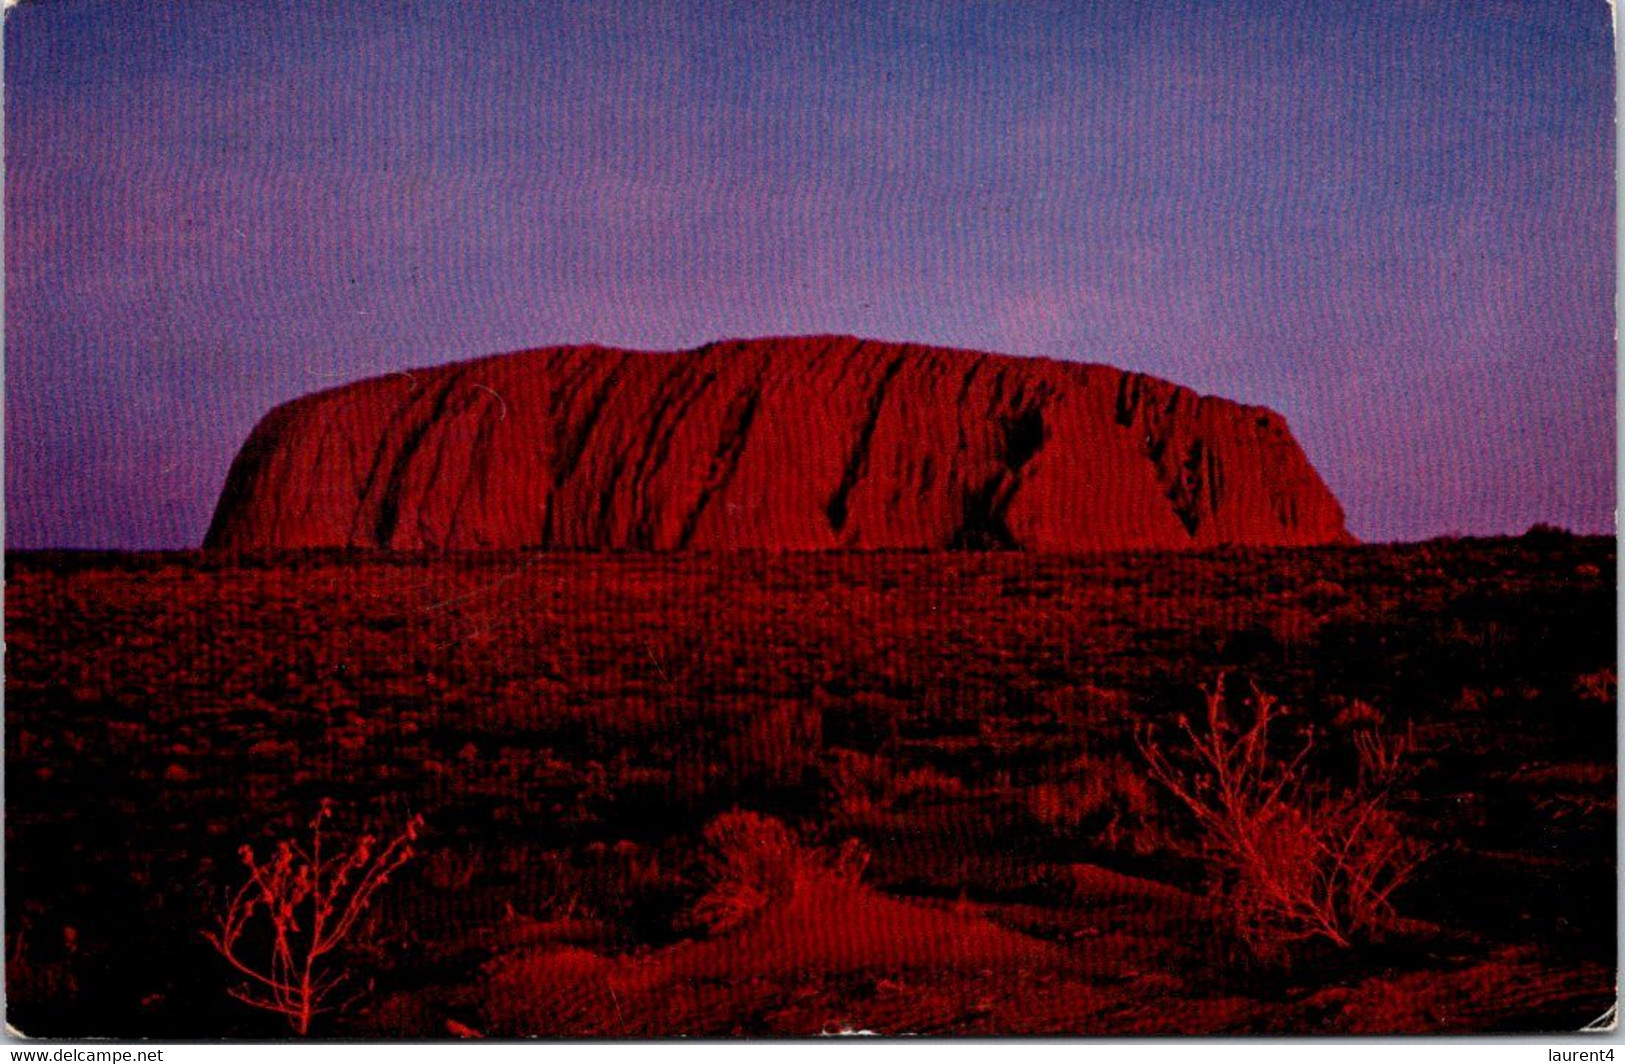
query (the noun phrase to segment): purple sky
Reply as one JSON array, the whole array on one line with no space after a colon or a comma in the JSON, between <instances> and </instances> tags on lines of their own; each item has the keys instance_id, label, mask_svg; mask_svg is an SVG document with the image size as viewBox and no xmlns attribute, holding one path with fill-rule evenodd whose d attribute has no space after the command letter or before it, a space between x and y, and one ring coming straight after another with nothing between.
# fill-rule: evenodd
<instances>
[{"instance_id":1,"label":"purple sky","mask_svg":"<svg viewBox=\"0 0 1625 1064\"><path fill-rule=\"evenodd\" d=\"M985 3L280 3L41 0L11 9L5 22L6 510L9 546L180 547L199 543L231 457L261 413L284 399L366 374L571 340L665 349L736 336L831 332L1113 363L1283 412L1364 539L1520 531L1536 520L1611 532L1614 491L1612 59L1606 3Z\"/></svg>"}]
</instances>

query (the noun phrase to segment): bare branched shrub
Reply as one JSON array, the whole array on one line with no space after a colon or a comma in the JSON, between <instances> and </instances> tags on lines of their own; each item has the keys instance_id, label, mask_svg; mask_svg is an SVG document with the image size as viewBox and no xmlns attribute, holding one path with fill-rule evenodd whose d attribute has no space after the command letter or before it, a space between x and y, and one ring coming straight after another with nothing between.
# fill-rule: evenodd
<instances>
[{"instance_id":1,"label":"bare branched shrub","mask_svg":"<svg viewBox=\"0 0 1625 1064\"><path fill-rule=\"evenodd\" d=\"M832 852L803 845L781 820L752 812L735 810L716 817L704 828L702 866L709 888L695 905L692 921L712 934L720 934L750 922L772 903L789 900L804 883L816 879L840 883L856 883L866 866L869 854L855 838Z\"/></svg>"},{"instance_id":2,"label":"bare branched shrub","mask_svg":"<svg viewBox=\"0 0 1625 1064\"><path fill-rule=\"evenodd\" d=\"M1399 778L1404 768L1404 762L1415 746L1412 732L1399 733L1389 732L1377 725L1353 732L1353 741L1357 752L1360 785L1373 790L1385 790L1389 784Z\"/></svg>"},{"instance_id":3,"label":"bare branched shrub","mask_svg":"<svg viewBox=\"0 0 1625 1064\"><path fill-rule=\"evenodd\" d=\"M227 991L245 1004L282 1015L299 1035L306 1035L316 1014L335 1010L338 993L350 982L339 957L343 947L357 945L360 922L377 893L413 854L412 844L421 830L421 818L413 816L399 834L386 843L368 833L346 840L328 837L333 804L325 800L311 822L309 843L284 840L262 861L247 844L239 852L250 877L228 901L215 929L204 936L246 982Z\"/></svg>"},{"instance_id":4,"label":"bare branched shrub","mask_svg":"<svg viewBox=\"0 0 1625 1064\"><path fill-rule=\"evenodd\" d=\"M1215 874L1221 898L1242 940L1259 959L1275 959L1292 945L1317 938L1343 948L1378 937L1394 920L1391 897L1427 856L1425 848L1405 835L1388 805L1388 782L1397 770L1406 744L1371 733L1358 740L1359 779L1346 787L1311 778L1305 768L1314 752L1315 732L1306 730L1283 746L1271 729L1284 713L1277 700L1254 687L1245 703L1251 710L1250 722L1229 708L1222 677L1207 693L1205 721L1180 720L1183 748L1174 756L1143 730L1137 740L1152 779L1172 793L1193 816L1201 834L1201 854Z\"/></svg>"}]
</instances>

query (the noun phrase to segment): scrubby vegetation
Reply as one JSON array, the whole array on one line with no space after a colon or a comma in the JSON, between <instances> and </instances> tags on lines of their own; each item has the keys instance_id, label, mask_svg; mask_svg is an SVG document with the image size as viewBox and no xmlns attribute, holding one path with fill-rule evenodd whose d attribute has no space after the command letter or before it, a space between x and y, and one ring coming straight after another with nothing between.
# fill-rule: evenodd
<instances>
[{"instance_id":1,"label":"scrubby vegetation","mask_svg":"<svg viewBox=\"0 0 1625 1064\"><path fill-rule=\"evenodd\" d=\"M1165 738L1146 729L1139 742L1153 778L1178 799L1197 824L1197 851L1211 867L1210 886L1222 900L1225 917L1256 958L1273 961L1299 942L1320 939L1344 950L1374 940L1396 926L1393 893L1408 881L1428 851L1408 835L1388 805L1388 793L1399 772L1405 744L1382 733L1379 720L1354 735L1358 771L1345 780L1315 776L1316 737L1311 725L1283 745L1277 725L1285 714L1277 700L1254 685L1245 705L1251 719L1243 719L1227 698L1223 675L1206 693L1205 718L1196 724L1181 716L1174 754L1164 747Z\"/></svg>"},{"instance_id":2,"label":"scrubby vegetation","mask_svg":"<svg viewBox=\"0 0 1625 1064\"><path fill-rule=\"evenodd\" d=\"M423 813L415 860L373 897L366 939L348 959L376 985L365 1001L324 1021L322 1034L447 1037L463 1033L803 1033L852 1028L965 1033L1576 1028L1612 1000L1614 956L1614 545L1570 536L1393 547L1079 557L979 554L657 556L267 557L12 555L7 590L7 959L10 1020L29 1034L277 1037L284 1020L224 1001L230 971L200 934L243 869L236 848L300 837L322 797L387 824ZM1210 684L1223 672L1239 697L1252 680L1293 713L1270 720L1265 767L1292 764L1311 726L1316 736L1287 809L1380 793L1380 814L1301 839L1369 838L1374 889L1340 886L1332 925L1347 948L1262 903L1192 808L1164 785L1201 776ZM1283 941L1288 963L1239 963L1228 943L1250 925ZM1375 824L1431 854L1407 876L1383 852ZM1220 725L1245 730L1255 719L1238 701Z\"/></svg>"}]
</instances>

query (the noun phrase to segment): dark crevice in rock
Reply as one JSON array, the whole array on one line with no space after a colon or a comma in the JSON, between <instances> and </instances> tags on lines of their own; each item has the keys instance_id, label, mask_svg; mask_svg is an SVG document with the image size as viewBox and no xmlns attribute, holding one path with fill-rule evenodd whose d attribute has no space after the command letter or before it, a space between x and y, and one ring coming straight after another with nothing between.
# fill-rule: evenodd
<instances>
[{"instance_id":1,"label":"dark crevice in rock","mask_svg":"<svg viewBox=\"0 0 1625 1064\"><path fill-rule=\"evenodd\" d=\"M849 456L841 480L826 506L826 512L831 528L838 534L844 529L849 516L848 501L850 494L862 477L868 465L870 446L887 394L893 380L903 367L905 357L897 356L889 362L870 397L854 448Z\"/></svg>"},{"instance_id":2,"label":"dark crevice in rock","mask_svg":"<svg viewBox=\"0 0 1625 1064\"><path fill-rule=\"evenodd\" d=\"M1116 403L1116 420L1119 425L1125 427L1132 425L1139 407L1142 379L1140 375L1132 373L1126 373L1120 378Z\"/></svg>"},{"instance_id":3,"label":"dark crevice in rock","mask_svg":"<svg viewBox=\"0 0 1625 1064\"><path fill-rule=\"evenodd\" d=\"M632 356L624 354L614 368L605 374L585 408L584 414L580 424L559 449L553 472L553 481L555 488L562 486L578 467L594 429L599 423L611 392L620 382L620 371Z\"/></svg>"},{"instance_id":4,"label":"dark crevice in rock","mask_svg":"<svg viewBox=\"0 0 1625 1064\"><path fill-rule=\"evenodd\" d=\"M962 523L949 544L955 550L1010 550L1020 546L1007 524L1006 515L1021 480L1020 472L1042 448L1047 435L1041 406L1033 405L1017 411L1002 419L999 424L1000 448L998 456L1005 469L965 496Z\"/></svg>"},{"instance_id":5,"label":"dark crevice in rock","mask_svg":"<svg viewBox=\"0 0 1625 1064\"><path fill-rule=\"evenodd\" d=\"M441 418L457 385L462 381L462 373L451 373L434 398L427 414L409 427L394 458L380 505L378 516L371 534L371 542L378 546L388 546L399 523L403 486L413 458L427 433Z\"/></svg>"},{"instance_id":6,"label":"dark crevice in rock","mask_svg":"<svg viewBox=\"0 0 1625 1064\"><path fill-rule=\"evenodd\" d=\"M653 548L656 540L656 513L647 487L670 458L672 441L687 414L694 408L700 397L718 380L716 371L706 371L694 380L683 383L663 395L652 418L632 480L632 498L636 501L637 511L630 534L632 546L643 549Z\"/></svg>"},{"instance_id":7,"label":"dark crevice in rock","mask_svg":"<svg viewBox=\"0 0 1625 1064\"><path fill-rule=\"evenodd\" d=\"M733 477L746 444L747 436L759 405L760 395L759 389L737 395L730 412L726 415L718 450L713 459L705 485L685 519L676 544L679 549L688 548L698 524L713 499Z\"/></svg>"},{"instance_id":8,"label":"dark crevice in rock","mask_svg":"<svg viewBox=\"0 0 1625 1064\"><path fill-rule=\"evenodd\" d=\"M1040 407L1034 406L1017 413L1004 420L1001 426L1002 442L1002 461L1013 471L1018 471L1036 455L1047 437L1042 411Z\"/></svg>"},{"instance_id":9,"label":"dark crevice in rock","mask_svg":"<svg viewBox=\"0 0 1625 1064\"><path fill-rule=\"evenodd\" d=\"M1208 491L1207 462L1208 453L1203 442L1198 438L1188 444L1182 461L1175 466L1167 496L1176 515L1189 534L1195 535L1203 520L1204 505Z\"/></svg>"}]
</instances>

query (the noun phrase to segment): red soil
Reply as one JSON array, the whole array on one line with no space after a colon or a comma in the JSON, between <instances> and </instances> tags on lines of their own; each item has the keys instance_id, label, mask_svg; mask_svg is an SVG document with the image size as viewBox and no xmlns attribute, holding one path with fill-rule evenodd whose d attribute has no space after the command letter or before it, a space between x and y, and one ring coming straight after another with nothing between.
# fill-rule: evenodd
<instances>
[{"instance_id":1,"label":"red soil","mask_svg":"<svg viewBox=\"0 0 1625 1064\"><path fill-rule=\"evenodd\" d=\"M1072 556L1033 553L559 554L12 555L8 571L6 729L7 1020L30 1036L287 1037L287 1023L229 998L237 976L202 938L245 873L237 847L300 837L321 799L392 834L414 812L425 818L415 858L390 880L342 963L366 993L312 1025L322 1037L811 1035L850 1028L895 1034L1424 1033L1575 1029L1600 1017L1615 998L1617 664L1613 541L1553 537L1408 546ZM1313 778L1346 787L1361 734L1406 737L1405 772L1385 785L1394 825L1432 853L1394 898L1394 926L1345 950L1312 941L1277 959L1247 953L1192 817L1151 777L1139 736L1174 737L1219 671L1266 687L1317 737Z\"/></svg>"}]
</instances>

